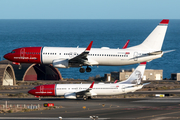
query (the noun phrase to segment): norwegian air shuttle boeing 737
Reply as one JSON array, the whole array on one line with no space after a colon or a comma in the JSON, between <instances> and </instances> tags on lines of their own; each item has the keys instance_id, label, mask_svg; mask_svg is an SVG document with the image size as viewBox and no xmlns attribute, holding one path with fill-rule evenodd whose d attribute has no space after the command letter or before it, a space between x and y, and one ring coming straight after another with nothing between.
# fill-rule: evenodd
<instances>
[{"instance_id":1,"label":"norwegian air shuttle boeing 737","mask_svg":"<svg viewBox=\"0 0 180 120\"><path fill-rule=\"evenodd\" d=\"M92 69L88 66L117 66L134 64L143 62L148 61L162 57L163 53L164 53L161 49L164 39L169 21L168 19L163 19L159 24L145 40L139 45L127 48L126 49L127 45L124 46L123 49L111 49L107 47L97 48L91 48L93 41L91 41L87 48L83 48L57 47L25 47L12 50L12 52L5 55L4 54L4 58L17 63L27 63L48 64L52 64L54 67L59 68L80 67L80 71L81 73L85 72L85 69L81 66L87 66L86 71L86 72L90 72L91 70ZM129 40L127 43L128 44Z\"/></svg>"},{"instance_id":2,"label":"norwegian air shuttle boeing 737","mask_svg":"<svg viewBox=\"0 0 180 120\"><path fill-rule=\"evenodd\" d=\"M143 62L137 67L127 80L121 82L108 84L103 83L99 84L94 84L94 82L91 84L55 84L43 85L37 86L32 89L28 91L28 93L39 97L42 96L63 96L68 99L73 99L82 98L85 100L94 96L103 95L117 95L135 91L140 89L145 85L149 84L150 83L141 84L142 77L143 77L146 65L146 62Z\"/></svg>"}]
</instances>

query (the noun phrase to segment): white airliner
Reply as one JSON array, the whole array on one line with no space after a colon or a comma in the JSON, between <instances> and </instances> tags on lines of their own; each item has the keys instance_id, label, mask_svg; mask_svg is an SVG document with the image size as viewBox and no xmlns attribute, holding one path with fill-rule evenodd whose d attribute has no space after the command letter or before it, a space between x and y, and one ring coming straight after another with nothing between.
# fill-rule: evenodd
<instances>
[{"instance_id":1,"label":"white airliner","mask_svg":"<svg viewBox=\"0 0 180 120\"><path fill-rule=\"evenodd\" d=\"M168 19L163 19L159 24L145 40L139 45L127 48L126 47L128 46L123 47L123 49L111 49L107 47L97 48L91 48L93 42L92 40L87 48L83 48L59 47L27 47L19 48L14 50L10 53L4 55L4 59L5 58L16 63L29 63L48 64L52 64L54 67L59 68L80 67L80 71L81 73L85 72L85 69L81 66L87 66L86 71L86 72L90 72L91 70L92 69L88 66L114 66L129 65L143 62L148 61L162 57L163 53L164 53L161 49L164 39L169 21Z\"/></svg>"},{"instance_id":2,"label":"white airliner","mask_svg":"<svg viewBox=\"0 0 180 120\"><path fill-rule=\"evenodd\" d=\"M117 95L135 91L141 89L143 86L148 84L149 83L141 84L142 77L143 77L146 65L146 62L143 62L137 67L127 80L121 82L109 84L102 83L98 84L94 84L94 82L91 84L57 84L43 85L37 86L32 89L28 91L28 93L37 96L63 96L68 99L73 99L82 98L85 100L94 96L105 95Z\"/></svg>"}]
</instances>

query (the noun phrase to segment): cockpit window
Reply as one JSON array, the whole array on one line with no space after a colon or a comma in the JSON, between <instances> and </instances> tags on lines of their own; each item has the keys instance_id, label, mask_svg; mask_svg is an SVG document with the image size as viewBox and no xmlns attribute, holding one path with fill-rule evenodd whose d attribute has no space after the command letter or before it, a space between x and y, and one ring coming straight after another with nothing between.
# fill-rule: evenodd
<instances>
[{"instance_id":1,"label":"cockpit window","mask_svg":"<svg viewBox=\"0 0 180 120\"><path fill-rule=\"evenodd\" d=\"M15 53L15 51L10 52L13 53Z\"/></svg>"},{"instance_id":2,"label":"cockpit window","mask_svg":"<svg viewBox=\"0 0 180 120\"><path fill-rule=\"evenodd\" d=\"M36 88L33 88L34 91Z\"/></svg>"}]
</instances>

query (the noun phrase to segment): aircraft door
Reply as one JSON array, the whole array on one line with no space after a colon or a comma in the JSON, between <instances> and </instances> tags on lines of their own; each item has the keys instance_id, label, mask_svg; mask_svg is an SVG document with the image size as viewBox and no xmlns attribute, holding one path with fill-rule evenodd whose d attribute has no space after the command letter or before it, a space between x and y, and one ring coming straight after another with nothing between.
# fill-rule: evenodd
<instances>
[{"instance_id":1,"label":"aircraft door","mask_svg":"<svg viewBox=\"0 0 180 120\"><path fill-rule=\"evenodd\" d=\"M43 94L44 92L44 86L40 86L40 93Z\"/></svg>"},{"instance_id":2,"label":"aircraft door","mask_svg":"<svg viewBox=\"0 0 180 120\"><path fill-rule=\"evenodd\" d=\"M22 48L20 51L20 58L21 56L24 60L25 54L25 48Z\"/></svg>"},{"instance_id":3,"label":"aircraft door","mask_svg":"<svg viewBox=\"0 0 180 120\"><path fill-rule=\"evenodd\" d=\"M132 57L134 57L134 61L137 61L138 60L137 56L138 58L138 52L134 52L134 56Z\"/></svg>"},{"instance_id":4,"label":"aircraft door","mask_svg":"<svg viewBox=\"0 0 180 120\"><path fill-rule=\"evenodd\" d=\"M122 88L122 92L125 92L125 86L123 84Z\"/></svg>"}]
</instances>

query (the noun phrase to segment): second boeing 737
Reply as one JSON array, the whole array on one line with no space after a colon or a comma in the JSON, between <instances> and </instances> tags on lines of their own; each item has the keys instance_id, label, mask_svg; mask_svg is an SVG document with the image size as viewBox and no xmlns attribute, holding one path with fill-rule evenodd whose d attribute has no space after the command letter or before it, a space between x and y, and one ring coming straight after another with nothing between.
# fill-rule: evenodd
<instances>
[{"instance_id":1,"label":"second boeing 737","mask_svg":"<svg viewBox=\"0 0 180 120\"><path fill-rule=\"evenodd\" d=\"M28 91L28 93L37 96L64 96L64 98L71 99L83 98L84 100L89 99L94 96L105 95L116 95L123 94L131 92L135 92L137 90L141 89L143 86L148 84L149 83L141 84L142 77L143 77L146 65L146 62L143 62L137 67L127 80L121 82L109 84L110 83L106 84L101 83L99 84L94 84L94 82L91 84L55 84L43 85L37 86L32 89Z\"/></svg>"},{"instance_id":2,"label":"second boeing 737","mask_svg":"<svg viewBox=\"0 0 180 120\"><path fill-rule=\"evenodd\" d=\"M129 65L153 60L162 57L162 56L164 52L162 51L161 50L164 39L168 25L169 21L168 19L163 19L159 24L145 40L139 45L127 48L126 49L127 45L124 46L123 49L111 49L107 47L97 48L91 48L93 41L91 41L87 48L82 48L60 47L25 47L12 50L12 52L5 55L3 57L18 64L21 63L27 63L48 64L52 64L54 67L59 68L80 67L80 72L83 73L85 72L85 69L82 67L87 65L86 72L90 72L91 70L90 66L114 66ZM127 43L128 44L129 40Z\"/></svg>"}]
</instances>

